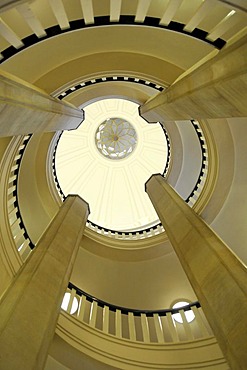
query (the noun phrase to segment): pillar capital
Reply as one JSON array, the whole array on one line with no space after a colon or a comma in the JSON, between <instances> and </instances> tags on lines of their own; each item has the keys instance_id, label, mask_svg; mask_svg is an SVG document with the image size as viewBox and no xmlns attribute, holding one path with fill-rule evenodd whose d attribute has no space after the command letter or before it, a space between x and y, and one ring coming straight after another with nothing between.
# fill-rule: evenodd
<instances>
[{"instance_id":1,"label":"pillar capital","mask_svg":"<svg viewBox=\"0 0 247 370\"><path fill-rule=\"evenodd\" d=\"M67 195L65 201L66 199L77 200L75 199L79 200L80 200L80 201L84 206L87 211L88 216L90 213L90 208L89 203L84 200L80 195L76 194L69 194Z\"/></svg>"},{"instance_id":2,"label":"pillar capital","mask_svg":"<svg viewBox=\"0 0 247 370\"><path fill-rule=\"evenodd\" d=\"M146 194L147 193L149 192L147 190L149 182L151 182L153 178L157 178L158 179L160 177L164 179L165 180L161 174L159 173L155 173L157 174L152 174L149 178L145 183L144 186Z\"/></svg>"}]
</instances>

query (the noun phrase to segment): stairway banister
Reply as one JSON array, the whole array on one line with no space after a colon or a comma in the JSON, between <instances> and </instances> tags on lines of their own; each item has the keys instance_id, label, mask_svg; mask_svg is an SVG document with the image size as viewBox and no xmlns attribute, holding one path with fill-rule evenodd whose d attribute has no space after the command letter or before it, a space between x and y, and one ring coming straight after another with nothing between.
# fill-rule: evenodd
<instances>
[{"instance_id":1,"label":"stairway banister","mask_svg":"<svg viewBox=\"0 0 247 370\"><path fill-rule=\"evenodd\" d=\"M110 311L117 312L115 311L120 310L122 314L128 315L129 312L131 312L136 316L141 316L141 314L145 314L147 317L151 317L155 314L158 314L160 316L165 316L168 312L172 314L172 315L180 312L178 311L182 309L185 311L187 311L191 310L191 307L196 306L194 307L200 308L201 306L199 302L200 301L196 301L188 304L183 307L179 308L171 308L159 310L142 310L129 308L111 304L102 300L99 299L87 293L70 282L68 286L69 291L70 290L74 289L75 290L77 295L80 296L85 296L88 301L92 303L92 302L96 301L98 304L98 306L103 308L108 305Z\"/></svg>"}]
</instances>

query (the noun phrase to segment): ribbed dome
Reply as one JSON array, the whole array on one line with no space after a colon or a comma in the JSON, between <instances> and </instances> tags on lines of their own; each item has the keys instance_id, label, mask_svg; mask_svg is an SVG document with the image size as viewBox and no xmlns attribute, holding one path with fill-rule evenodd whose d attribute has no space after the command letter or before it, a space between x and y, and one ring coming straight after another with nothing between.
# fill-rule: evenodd
<instances>
[{"instance_id":1,"label":"ribbed dome","mask_svg":"<svg viewBox=\"0 0 247 370\"><path fill-rule=\"evenodd\" d=\"M166 137L162 128L159 124L149 125L138 115L138 104L122 99L106 99L89 105L85 110L85 120L77 130L63 133L58 145L56 155L56 171L60 185L65 195L72 193L78 194L90 204L91 213L89 220L106 228L117 230L133 230L143 228L159 222L157 215L149 199L144 190L144 184L153 173L163 173L167 163L167 146Z\"/></svg>"}]
</instances>

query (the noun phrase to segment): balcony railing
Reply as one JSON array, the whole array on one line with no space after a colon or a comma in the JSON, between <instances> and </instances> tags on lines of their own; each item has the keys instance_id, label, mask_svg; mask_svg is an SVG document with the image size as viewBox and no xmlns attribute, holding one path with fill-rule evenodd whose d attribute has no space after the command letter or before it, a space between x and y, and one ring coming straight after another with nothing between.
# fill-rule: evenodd
<instances>
[{"instance_id":1,"label":"balcony railing","mask_svg":"<svg viewBox=\"0 0 247 370\"><path fill-rule=\"evenodd\" d=\"M5 211L7 215L9 222L7 229L9 229L12 235L14 243L19 254L23 262L27 258L30 252L34 247L33 243L30 239L26 230L21 216L18 202L17 191L17 185L18 173L22 155L31 136L27 134L26 136L14 138L13 141L13 145L10 144L8 154L7 152L8 158L5 164L3 169L6 180L5 185Z\"/></svg>"},{"instance_id":2,"label":"balcony railing","mask_svg":"<svg viewBox=\"0 0 247 370\"><path fill-rule=\"evenodd\" d=\"M210 337L212 333L198 301L177 309L152 310L142 310L130 309L112 305L89 295L69 282L69 284L62 306L66 312L72 315L82 322L93 328L101 331L106 334L114 336L120 339L124 339L146 343L175 343ZM188 312L192 318L188 319Z\"/></svg>"}]
</instances>

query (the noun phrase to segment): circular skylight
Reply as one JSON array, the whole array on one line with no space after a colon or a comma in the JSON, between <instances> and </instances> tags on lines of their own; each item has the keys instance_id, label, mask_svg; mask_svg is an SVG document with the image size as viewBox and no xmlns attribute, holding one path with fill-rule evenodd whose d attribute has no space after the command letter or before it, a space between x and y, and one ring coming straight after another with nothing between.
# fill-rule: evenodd
<instances>
[{"instance_id":1,"label":"circular skylight","mask_svg":"<svg viewBox=\"0 0 247 370\"><path fill-rule=\"evenodd\" d=\"M137 135L135 130L133 126L127 121L121 118L110 118L101 123L96 132L95 139L96 145L100 153L109 158L110 159L121 159L125 158L130 155L133 151L136 145L137 139Z\"/></svg>"},{"instance_id":2,"label":"circular skylight","mask_svg":"<svg viewBox=\"0 0 247 370\"><path fill-rule=\"evenodd\" d=\"M121 231L135 231L151 227L159 223L159 219L145 190L145 183L153 173L163 173L166 166L168 150L166 137L162 127L159 123L155 124L149 124L140 117L138 110L139 105L124 99L105 99L93 103L84 108L86 118L76 130L64 131L58 143L55 160L57 178L65 197L69 194L78 194L89 203L90 209L89 221L106 229ZM122 146L114 146L114 138L116 142L121 138ZM114 160L108 159L115 153Z\"/></svg>"}]
</instances>

